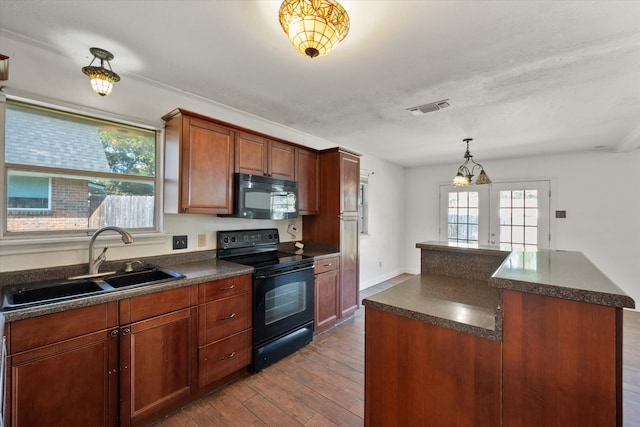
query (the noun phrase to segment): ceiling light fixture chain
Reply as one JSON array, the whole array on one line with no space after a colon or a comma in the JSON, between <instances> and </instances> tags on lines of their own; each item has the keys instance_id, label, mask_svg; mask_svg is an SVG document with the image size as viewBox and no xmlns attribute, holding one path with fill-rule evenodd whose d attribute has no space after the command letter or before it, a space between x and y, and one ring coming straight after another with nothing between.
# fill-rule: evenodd
<instances>
[{"instance_id":1,"label":"ceiling light fixture chain","mask_svg":"<svg viewBox=\"0 0 640 427\"><path fill-rule=\"evenodd\" d=\"M480 172L475 182L476 185L489 184L492 182L481 164L474 161L469 149L469 142L473 140L472 138L467 138L462 141L466 143L466 150L464 156L465 160L463 164L459 166L458 171L452 182L452 186L469 186L476 170L480 168Z\"/></svg>"},{"instance_id":2,"label":"ceiling light fixture chain","mask_svg":"<svg viewBox=\"0 0 640 427\"><path fill-rule=\"evenodd\" d=\"M299 52L312 58L326 55L332 51L335 46L345 38L349 30L350 21L346 10L336 0L283 0L279 12L279 22L293 45Z\"/></svg>"},{"instance_id":3,"label":"ceiling light fixture chain","mask_svg":"<svg viewBox=\"0 0 640 427\"><path fill-rule=\"evenodd\" d=\"M110 62L115 57L110 52L100 48L94 47L89 49L94 58L88 66L82 68L82 72L89 77L93 90L101 96L105 96L110 94L113 88L113 85L121 79L111 68ZM100 59L100 67L93 66L93 64L96 59ZM105 61L109 69L104 68Z\"/></svg>"}]
</instances>

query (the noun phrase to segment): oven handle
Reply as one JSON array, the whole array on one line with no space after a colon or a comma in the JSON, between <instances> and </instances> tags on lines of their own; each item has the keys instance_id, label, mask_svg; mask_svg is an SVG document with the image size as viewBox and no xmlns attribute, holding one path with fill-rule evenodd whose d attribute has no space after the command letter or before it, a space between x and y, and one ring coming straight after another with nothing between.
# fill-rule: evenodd
<instances>
[{"instance_id":1,"label":"oven handle","mask_svg":"<svg viewBox=\"0 0 640 427\"><path fill-rule=\"evenodd\" d=\"M268 274L256 275L255 278L259 280L278 276L294 272L309 270L314 268L314 264L310 265L311 266L301 268L299 267L290 267L285 269L279 270L273 272Z\"/></svg>"}]
</instances>

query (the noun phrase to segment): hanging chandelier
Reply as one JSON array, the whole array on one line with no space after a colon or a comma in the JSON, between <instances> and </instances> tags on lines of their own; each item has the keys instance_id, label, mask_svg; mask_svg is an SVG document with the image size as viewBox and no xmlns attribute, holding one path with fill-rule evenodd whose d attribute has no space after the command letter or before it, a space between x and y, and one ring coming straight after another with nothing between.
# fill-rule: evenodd
<instances>
[{"instance_id":1,"label":"hanging chandelier","mask_svg":"<svg viewBox=\"0 0 640 427\"><path fill-rule=\"evenodd\" d=\"M452 182L452 186L469 186L476 170L479 168L480 172L474 184L489 184L492 182L487 174L486 174L482 165L474 161L472 156L469 151L469 142L473 140L471 137L463 140L466 144L466 151L464 155L465 161L458 169L458 173L454 178Z\"/></svg>"},{"instance_id":2,"label":"hanging chandelier","mask_svg":"<svg viewBox=\"0 0 640 427\"><path fill-rule=\"evenodd\" d=\"M280 24L295 48L299 52L312 58L329 54L337 44L345 38L349 30L349 17L345 9L336 0L284 0L280 6L279 15Z\"/></svg>"},{"instance_id":3,"label":"hanging chandelier","mask_svg":"<svg viewBox=\"0 0 640 427\"><path fill-rule=\"evenodd\" d=\"M120 77L116 73L112 71L109 61L114 58L113 54L100 48L93 47L89 49L94 58L88 66L82 68L82 72L89 77L93 90L102 97L110 94L113 88L114 84L120 80ZM96 59L100 59L100 67L92 66L92 65ZM104 64L105 60L109 68L109 69L104 68Z\"/></svg>"}]
</instances>

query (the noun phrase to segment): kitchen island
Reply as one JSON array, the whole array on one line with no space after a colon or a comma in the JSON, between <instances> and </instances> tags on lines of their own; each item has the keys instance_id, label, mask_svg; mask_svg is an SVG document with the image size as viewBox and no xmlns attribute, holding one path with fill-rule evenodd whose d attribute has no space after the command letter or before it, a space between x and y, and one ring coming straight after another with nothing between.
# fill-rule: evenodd
<instances>
[{"instance_id":1,"label":"kitchen island","mask_svg":"<svg viewBox=\"0 0 640 427\"><path fill-rule=\"evenodd\" d=\"M542 425L546 426L583 425L622 426L622 307L635 308L635 303L580 253L561 251L508 252L489 247L473 248L438 242L426 242L415 245L421 250L421 274L394 287L365 299L365 422L367 426L407 425L454 426Z\"/></svg>"}]
</instances>

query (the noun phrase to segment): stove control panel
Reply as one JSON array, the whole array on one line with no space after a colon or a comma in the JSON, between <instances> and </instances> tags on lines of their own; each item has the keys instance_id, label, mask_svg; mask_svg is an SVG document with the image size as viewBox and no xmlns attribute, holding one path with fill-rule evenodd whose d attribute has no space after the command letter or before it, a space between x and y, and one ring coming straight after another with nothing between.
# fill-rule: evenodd
<instances>
[{"instance_id":1,"label":"stove control panel","mask_svg":"<svg viewBox=\"0 0 640 427\"><path fill-rule=\"evenodd\" d=\"M226 231L217 231L217 249L224 249L247 248L258 246L267 245L277 245L279 242L279 238L278 229L274 228L267 229L234 230Z\"/></svg>"}]
</instances>

